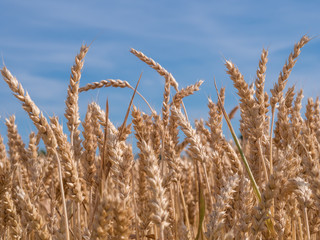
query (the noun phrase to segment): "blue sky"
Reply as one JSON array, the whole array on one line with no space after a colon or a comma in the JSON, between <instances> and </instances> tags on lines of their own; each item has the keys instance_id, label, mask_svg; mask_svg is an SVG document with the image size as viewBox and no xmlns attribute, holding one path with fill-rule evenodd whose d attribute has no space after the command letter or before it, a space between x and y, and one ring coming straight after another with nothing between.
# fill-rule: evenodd
<instances>
[{"instance_id":1,"label":"blue sky","mask_svg":"<svg viewBox=\"0 0 320 240\"><path fill-rule=\"evenodd\" d=\"M305 34L316 38L306 45L290 77L288 85L295 84L297 88L304 88L305 102L307 98L319 96L320 40L320 1L314 1L146 1L60 1L18 1L12 0L0 2L1 11L0 52L7 67L19 80L42 111L48 116L57 115L62 119L65 107L65 102L71 67L82 44L94 41L86 57L80 85L109 78L126 80L134 86L142 70L143 74L139 89L155 109L160 112L162 99L164 80L152 69L138 59L129 52L131 47L141 51L158 62L174 75L179 83L180 88L192 84L201 79L205 81L200 92L186 99L185 102L190 119L207 118L207 97L211 96L216 100L213 84L213 76L217 79L217 85L226 87L226 109L231 110L238 102L238 97L230 79L225 72L224 58L231 60L236 64L249 84L254 81L260 55L263 47L269 48L269 61L267 68L266 89L271 89L295 43ZM80 113L83 118L88 103L95 100L104 106L105 99L109 98L111 119L117 126L122 122L132 91L124 89L105 89L80 94ZM16 115L19 131L27 142L28 134L34 127L19 103L12 95L6 83L0 80L0 133L4 138L7 132L3 121L12 114ZM136 97L134 104L148 113L146 105ZM233 123L237 126L238 114Z\"/></svg>"}]
</instances>

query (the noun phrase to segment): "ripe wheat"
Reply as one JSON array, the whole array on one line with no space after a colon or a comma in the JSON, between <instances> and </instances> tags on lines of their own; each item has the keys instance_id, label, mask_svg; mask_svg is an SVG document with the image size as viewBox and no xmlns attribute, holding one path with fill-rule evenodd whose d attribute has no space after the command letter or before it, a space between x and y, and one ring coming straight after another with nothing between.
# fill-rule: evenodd
<instances>
[{"instance_id":1,"label":"ripe wheat","mask_svg":"<svg viewBox=\"0 0 320 240\"><path fill-rule=\"evenodd\" d=\"M150 113L142 113L138 107L129 105L131 123L127 124L127 118L118 130L108 118L109 106L105 111L95 103L88 104L85 119L80 120L78 103L79 93L105 87L131 88L144 99L127 81L107 79L80 87L81 71L84 65L84 58L90 47L82 46L71 70L70 82L68 87L66 104L67 134L63 130L57 117L46 118L17 79L4 66L0 73L34 124L37 132L30 133L28 146L23 142L16 125L14 115L6 119L8 142L7 150L0 135L0 239L134 239L138 240L157 239L189 240L234 239L320 239L320 233L320 100L308 99L305 118L301 115L303 92L292 87L284 92L290 74L302 49L311 39L304 35L295 46L271 91L271 99L265 89L266 67L268 60L268 51L263 48L254 84L250 86L233 62L225 61L226 70L240 97L240 130L242 138L238 149L233 141L225 138L222 129L223 116L228 119L223 106L227 89L221 88L218 102L208 99L208 120L196 120L194 125L189 121L182 100L200 90L203 80L180 90L176 79L163 67L137 50L131 49L132 53L159 73L165 80L162 109L160 114L150 107ZM41 138L46 146L45 156L40 154L38 145ZM138 152L133 152L129 138L135 137ZM237 106L229 114L230 119L234 116ZM243 164L248 158L248 167ZM171 93L171 85L175 93Z\"/></svg>"}]
</instances>

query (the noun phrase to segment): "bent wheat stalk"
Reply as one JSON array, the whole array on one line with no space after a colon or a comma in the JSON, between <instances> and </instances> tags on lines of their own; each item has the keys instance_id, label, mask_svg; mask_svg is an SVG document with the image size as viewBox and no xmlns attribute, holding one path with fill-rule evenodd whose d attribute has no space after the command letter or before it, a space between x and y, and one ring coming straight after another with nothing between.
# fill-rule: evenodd
<instances>
[{"instance_id":1,"label":"bent wheat stalk","mask_svg":"<svg viewBox=\"0 0 320 240\"><path fill-rule=\"evenodd\" d=\"M79 93L104 87L108 87L113 86L111 87L129 88L135 90L127 81L125 81L117 79L116 80L112 79L108 79L106 80L102 80L99 82L93 82L88 84L83 87L79 88ZM141 97L148 106L151 111L152 113L153 111L153 110L151 106L141 93L140 93L137 91L136 93Z\"/></svg>"}]
</instances>

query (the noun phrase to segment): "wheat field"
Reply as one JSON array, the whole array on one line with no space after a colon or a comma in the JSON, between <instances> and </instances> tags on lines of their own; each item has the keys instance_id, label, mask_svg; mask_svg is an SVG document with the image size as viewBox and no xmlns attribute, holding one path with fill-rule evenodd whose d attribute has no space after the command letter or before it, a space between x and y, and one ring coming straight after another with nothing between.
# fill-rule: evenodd
<instances>
[{"instance_id":1,"label":"wheat field","mask_svg":"<svg viewBox=\"0 0 320 240\"><path fill-rule=\"evenodd\" d=\"M0 206L1 210L0 239L127 239L146 240L150 239L197 240L226 239L319 239L320 211L320 100L308 98L305 116L301 115L303 92L292 87L286 88L289 76L304 46L311 40L306 34L295 45L270 93L264 90L268 51L263 49L257 70L255 83L249 85L233 62L225 61L226 71L239 94L240 125L241 139L236 138L230 120L237 109L227 114L223 106L227 89L217 90L217 100L208 99L208 118L190 122L182 99L200 90L203 80L181 89L174 77L162 66L139 51L131 48L131 53L147 64L164 77L165 85L163 95L162 109L158 112L150 107L149 113L142 112L133 102L134 97L141 97L148 103L137 89L125 81L109 79L96 82L80 87L81 73L89 46L83 45L72 66L66 101L65 116L67 129L62 128L61 119L55 116L47 118L34 102L22 85L5 66L0 70L3 78L34 124L36 131L29 134L29 144L24 143L18 132L14 114L5 120L8 140L7 148L0 135ZM84 120L80 120L78 100L84 92L106 87L132 88L132 98L122 125L118 129L109 119L109 104L101 106L94 102L88 104ZM234 139L227 139L221 129L224 118ZM137 153L133 151L134 147L127 141L130 134L134 135L137 146ZM46 151L40 155L39 141L44 143Z\"/></svg>"}]
</instances>

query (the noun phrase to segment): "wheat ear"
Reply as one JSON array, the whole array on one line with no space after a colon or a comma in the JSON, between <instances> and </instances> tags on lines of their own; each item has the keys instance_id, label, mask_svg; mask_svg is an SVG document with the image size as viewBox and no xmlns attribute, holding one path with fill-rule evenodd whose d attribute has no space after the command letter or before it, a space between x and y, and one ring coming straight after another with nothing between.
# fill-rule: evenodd
<instances>
[{"instance_id":1,"label":"wheat ear","mask_svg":"<svg viewBox=\"0 0 320 240\"><path fill-rule=\"evenodd\" d=\"M130 52L136 56L142 61L149 65L152 68L156 70L159 74L165 78L165 88L163 98L163 104L162 108L163 122L164 126L166 127L168 123L169 114L169 110L170 90L170 86L173 86L176 91L178 92L178 84L176 80L174 78L171 73L170 73L158 63L156 62L151 58L149 58L141 52L136 50L132 48Z\"/></svg>"},{"instance_id":2,"label":"wheat ear","mask_svg":"<svg viewBox=\"0 0 320 240\"><path fill-rule=\"evenodd\" d=\"M209 231L208 231L207 235L209 239L214 239L218 238L225 229L225 225L226 225L225 221L227 209L231 207L231 203L234 197L235 190L238 186L240 180L239 175L235 174L235 175L231 176L225 181L224 186L221 190L221 193L217 197L213 212L210 215L210 221L207 227Z\"/></svg>"},{"instance_id":3,"label":"wheat ear","mask_svg":"<svg viewBox=\"0 0 320 240\"><path fill-rule=\"evenodd\" d=\"M163 186L163 181L160 173L160 169L157 163L157 159L153 152L152 147L143 140L142 139L141 146L142 153L147 160L148 160L148 164L144 166L144 171L146 174L149 185L149 189L152 195L151 200L149 203L151 210L152 214L151 218L154 224L158 225L159 235L159 239L164 240L164 231L168 223L167 221L168 213L167 209L168 201L166 197L165 190Z\"/></svg>"},{"instance_id":4,"label":"wheat ear","mask_svg":"<svg viewBox=\"0 0 320 240\"><path fill-rule=\"evenodd\" d=\"M156 62L151 58L149 58L141 52L136 50L132 48L130 51L130 52L136 56L142 61L144 62L157 71L160 75L166 77L164 78L169 79L170 84L174 87L177 92L178 90L178 83L170 73L158 63Z\"/></svg>"},{"instance_id":5,"label":"wheat ear","mask_svg":"<svg viewBox=\"0 0 320 240\"><path fill-rule=\"evenodd\" d=\"M66 184L69 190L69 194L70 198L76 200L76 201L81 203L83 200L83 195L82 195L80 182L76 165L71 148L71 144L67 141L67 137L63 132L62 127L59 123L57 117L54 117L50 118L51 123L51 127L56 137L58 146L58 152L63 162L62 162L64 167Z\"/></svg>"},{"instance_id":6,"label":"wheat ear","mask_svg":"<svg viewBox=\"0 0 320 240\"><path fill-rule=\"evenodd\" d=\"M267 93L264 91L266 74L265 76L267 61L268 63L268 51L264 49L263 48L261 55L261 57L259 63L259 67L256 73L257 75L255 82L256 91L255 92L256 102L258 103L259 107L259 115L262 115L265 122L267 117L266 114L268 111L267 107L268 103L268 102L265 97ZM264 122L264 124L268 124L266 123Z\"/></svg>"},{"instance_id":7,"label":"wheat ear","mask_svg":"<svg viewBox=\"0 0 320 240\"><path fill-rule=\"evenodd\" d=\"M110 234L112 231L112 221L114 216L113 205L113 199L112 194L103 194L100 201L98 208L98 210L95 215L93 225L93 229L91 235L91 239L96 240L100 240L107 239Z\"/></svg>"},{"instance_id":8,"label":"wheat ear","mask_svg":"<svg viewBox=\"0 0 320 240\"><path fill-rule=\"evenodd\" d=\"M187 137L189 142L190 142L190 149L193 154L194 158L201 163L205 176L207 190L210 197L210 204L214 204L213 203L210 184L209 183L205 164L208 158L204 147L199 136L196 132L191 126L190 124L183 115L180 109L178 109L173 106L172 109L172 113L173 117L175 117L182 130Z\"/></svg>"},{"instance_id":9,"label":"wheat ear","mask_svg":"<svg viewBox=\"0 0 320 240\"><path fill-rule=\"evenodd\" d=\"M182 89L174 95L172 102L172 103L176 108L180 108L180 103L181 105L182 101L183 98L193 94L194 92L199 91L200 87L203 83L204 82L203 80L199 80L198 82L192 85L188 86L187 87Z\"/></svg>"},{"instance_id":10,"label":"wheat ear","mask_svg":"<svg viewBox=\"0 0 320 240\"><path fill-rule=\"evenodd\" d=\"M1 203L2 203L5 214L4 216L6 220L10 231L10 235L12 239L20 239L20 238L22 234L22 230L21 226L20 219L19 215L17 213L16 208L10 195L9 192L5 192Z\"/></svg>"},{"instance_id":11,"label":"wheat ear","mask_svg":"<svg viewBox=\"0 0 320 240\"><path fill-rule=\"evenodd\" d=\"M67 120L67 125L70 132L71 144L73 148L74 152L74 156L77 161L80 159L81 150L81 145L80 132L78 128L80 124L79 108L78 103L79 86L81 75L81 71L83 67L84 62L84 58L90 48L85 45L82 45L79 54L75 58L75 64L72 66L71 71L69 86L68 87L67 100L65 101L66 105L65 116Z\"/></svg>"},{"instance_id":12,"label":"wheat ear","mask_svg":"<svg viewBox=\"0 0 320 240\"><path fill-rule=\"evenodd\" d=\"M134 90L134 87L133 87L126 81L121 80L117 79L108 79L106 80L102 80L99 82L93 82L88 84L83 87L79 88L79 93L104 87L114 87L119 88L129 88L133 90ZM151 111L153 111L152 107L151 106L141 93L140 93L137 91L136 93L143 99L148 106Z\"/></svg>"},{"instance_id":13,"label":"wheat ear","mask_svg":"<svg viewBox=\"0 0 320 240\"><path fill-rule=\"evenodd\" d=\"M270 173L272 174L273 170L272 149L272 139L273 129L274 119L276 104L280 101L283 96L283 91L286 85L289 76L297 60L297 59L301 52L301 48L310 41L310 38L306 35L304 35L297 44L295 44L294 48L293 53L290 53L288 60L285 64L282 70L279 75L277 83L275 83L274 88L270 90L272 94L272 96L270 99L270 103L272 112L272 116L270 134Z\"/></svg>"},{"instance_id":14,"label":"wheat ear","mask_svg":"<svg viewBox=\"0 0 320 240\"><path fill-rule=\"evenodd\" d=\"M46 223L43 218L40 214L38 210L31 201L28 195L21 188L17 187L17 194L19 202L24 212L28 222L31 223L31 227L35 230L39 238L45 240L50 240L51 238L50 234L47 228Z\"/></svg>"},{"instance_id":15,"label":"wheat ear","mask_svg":"<svg viewBox=\"0 0 320 240\"><path fill-rule=\"evenodd\" d=\"M88 186L89 192L91 192L95 182L95 179L94 179L96 171L96 165L95 167L97 144L97 140L94 132L96 123L94 122L96 121L93 117L93 113L94 109L92 104L89 104L87 108L87 112L85 118L85 119L82 124L84 129L83 133L82 134L84 138L83 142L83 146L85 150L82 155L82 161L83 167L85 170L85 176L84 176Z\"/></svg>"}]
</instances>

